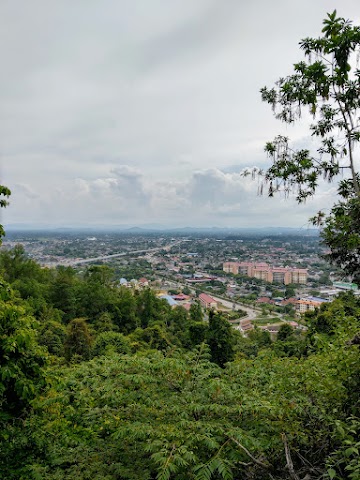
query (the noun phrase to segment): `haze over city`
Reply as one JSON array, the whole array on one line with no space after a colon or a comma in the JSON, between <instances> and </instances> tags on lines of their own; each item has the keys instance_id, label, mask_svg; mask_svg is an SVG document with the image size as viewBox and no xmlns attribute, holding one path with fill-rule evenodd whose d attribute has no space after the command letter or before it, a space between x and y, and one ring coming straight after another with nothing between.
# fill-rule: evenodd
<instances>
[{"instance_id":1,"label":"haze over city","mask_svg":"<svg viewBox=\"0 0 360 480\"><path fill-rule=\"evenodd\" d=\"M277 79L290 73L292 64L302 59L298 44L301 38L319 35L322 19L337 6L340 15L359 23L360 18L357 0L334 1L270 2L257 0L253 2L203 0L101 1L86 0L50 2L46 0L20 1L2 0L0 7L2 76L0 80L0 144L2 183L12 190L10 205L2 215L5 227L10 224L58 226L137 225L246 227L269 226L307 227L310 215L333 204L336 185L323 184L315 198L300 206L291 198L258 196L258 181L240 174L247 167L267 168L269 164L263 149L265 143L279 133L287 135L299 146L311 145L306 124L288 128L274 119L270 107L261 102L259 91L263 85L272 86Z\"/></svg>"}]
</instances>

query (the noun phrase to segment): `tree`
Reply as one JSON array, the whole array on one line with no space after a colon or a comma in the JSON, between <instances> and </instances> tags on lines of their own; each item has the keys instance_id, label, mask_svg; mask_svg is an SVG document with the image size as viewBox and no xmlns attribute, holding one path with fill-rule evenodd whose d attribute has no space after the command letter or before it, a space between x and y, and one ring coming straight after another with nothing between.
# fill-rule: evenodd
<instances>
[{"instance_id":1,"label":"tree","mask_svg":"<svg viewBox=\"0 0 360 480\"><path fill-rule=\"evenodd\" d=\"M130 353L130 343L128 339L122 334L117 332L109 331L100 333L95 341L92 352L94 356L104 355L111 351L116 353L123 354Z\"/></svg>"},{"instance_id":2,"label":"tree","mask_svg":"<svg viewBox=\"0 0 360 480\"><path fill-rule=\"evenodd\" d=\"M155 322L160 322L164 320L169 312L170 308L168 304L165 300L157 298L153 291L149 288L145 288L142 292L139 292L136 298L138 311L138 315L140 319L142 328L146 328L151 325Z\"/></svg>"},{"instance_id":3,"label":"tree","mask_svg":"<svg viewBox=\"0 0 360 480\"><path fill-rule=\"evenodd\" d=\"M285 297L288 298L295 297L296 293L296 286L293 284L288 284L290 285L286 285L285 290Z\"/></svg>"},{"instance_id":4,"label":"tree","mask_svg":"<svg viewBox=\"0 0 360 480\"><path fill-rule=\"evenodd\" d=\"M293 335L294 331L292 327L289 324L285 323L281 325L279 331L278 330L277 340L279 341L283 341L287 340Z\"/></svg>"},{"instance_id":5,"label":"tree","mask_svg":"<svg viewBox=\"0 0 360 480\"><path fill-rule=\"evenodd\" d=\"M191 289L186 285L182 290L183 294L188 295L192 294L191 293Z\"/></svg>"},{"instance_id":6,"label":"tree","mask_svg":"<svg viewBox=\"0 0 360 480\"><path fill-rule=\"evenodd\" d=\"M201 322L203 319L203 314L200 302L196 300L195 302L191 304L190 309L190 318L195 322Z\"/></svg>"},{"instance_id":7,"label":"tree","mask_svg":"<svg viewBox=\"0 0 360 480\"><path fill-rule=\"evenodd\" d=\"M8 204L7 198L11 195L11 191L6 187L2 185L0 185L0 208L5 208ZM0 225L0 245L2 237L5 235L5 232L2 225Z\"/></svg>"},{"instance_id":8,"label":"tree","mask_svg":"<svg viewBox=\"0 0 360 480\"><path fill-rule=\"evenodd\" d=\"M47 362L47 356L44 348L39 346L37 342L37 323L34 318L29 315L27 305L16 297L8 284L0 278L0 363L1 367L0 384L0 428L3 421L8 419L10 414L20 416L26 410L37 393L45 384L45 377L43 368Z\"/></svg>"},{"instance_id":9,"label":"tree","mask_svg":"<svg viewBox=\"0 0 360 480\"><path fill-rule=\"evenodd\" d=\"M275 140L266 144L265 150L274 163L266 172L264 178L270 196L281 190L287 195L295 191L297 202L303 202L315 193L321 177L332 183L340 173L347 177L338 183L338 190L341 200L335 204L327 216L324 212L320 212L312 219L313 223L323 226L322 236L323 242L332 250L327 259L342 268L347 274L354 275L360 281L360 228L359 224L360 200L360 178L356 163L355 150L360 141L360 124L359 119L360 97L360 71L357 66L356 57L360 51L360 27L341 17L334 10L323 22L322 36L318 38L304 38L299 44L305 55L305 61L294 64L294 73L277 81L274 88L261 88L262 100L270 104L277 119L289 124L293 123L300 119L304 108L308 108L313 119L310 129L311 136L317 139L317 147L315 152L305 149L296 150L290 147L289 139L283 136L277 136Z\"/></svg>"},{"instance_id":10,"label":"tree","mask_svg":"<svg viewBox=\"0 0 360 480\"><path fill-rule=\"evenodd\" d=\"M64 320L67 322L71 320L75 316L77 307L76 291L77 283L74 270L70 267L65 267L61 266L56 270L56 275L50 287L50 298L54 307L60 310L64 313Z\"/></svg>"},{"instance_id":11,"label":"tree","mask_svg":"<svg viewBox=\"0 0 360 480\"><path fill-rule=\"evenodd\" d=\"M74 355L78 355L84 359L89 359L90 357L92 339L85 319L83 318L75 318L69 323L67 335L64 346L65 350L65 356L67 360L71 360Z\"/></svg>"},{"instance_id":12,"label":"tree","mask_svg":"<svg viewBox=\"0 0 360 480\"><path fill-rule=\"evenodd\" d=\"M209 312L209 326L207 343L209 344L211 353L211 360L219 365L219 366L224 367L225 363L232 361L234 358L234 348L235 338L230 323L219 314L212 311Z\"/></svg>"}]
</instances>

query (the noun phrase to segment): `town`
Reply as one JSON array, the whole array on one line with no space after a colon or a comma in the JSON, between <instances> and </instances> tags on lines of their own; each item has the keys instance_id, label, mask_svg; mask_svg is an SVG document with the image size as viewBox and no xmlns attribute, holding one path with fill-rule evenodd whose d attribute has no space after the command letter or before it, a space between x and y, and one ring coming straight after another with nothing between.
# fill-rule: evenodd
<instances>
[{"instance_id":1,"label":"town","mask_svg":"<svg viewBox=\"0 0 360 480\"><path fill-rule=\"evenodd\" d=\"M245 335L255 327L266 330L275 335L284 321L300 331L306 328L301 314L319 307L322 303L330 301L339 291L352 290L357 294L357 286L345 280L341 271L328 264L322 257L325 252L316 234L307 232L294 234L254 232L194 232L185 234L181 232L144 232L139 229L122 232L81 232L77 231L59 232L36 231L32 232L9 232L1 248L10 249L19 244L23 246L26 254L44 267L51 268L62 266L74 268L78 275L82 275L88 265L106 265L112 269L114 285L133 289L151 288L173 307L180 306L189 310L194 303L199 303L205 312L210 309L221 310L231 323Z\"/></svg>"}]
</instances>

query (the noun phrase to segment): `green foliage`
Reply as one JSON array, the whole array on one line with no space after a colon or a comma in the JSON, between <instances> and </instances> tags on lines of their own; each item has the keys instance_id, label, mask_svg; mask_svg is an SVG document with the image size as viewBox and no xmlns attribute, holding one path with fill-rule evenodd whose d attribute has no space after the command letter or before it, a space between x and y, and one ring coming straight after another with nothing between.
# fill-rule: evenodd
<instances>
[{"instance_id":1,"label":"green foliage","mask_svg":"<svg viewBox=\"0 0 360 480\"><path fill-rule=\"evenodd\" d=\"M360 478L360 440L360 418L351 416L344 422L336 422L333 434L334 437L339 444L337 450L330 455L327 461L325 478L339 480L345 478L353 480Z\"/></svg>"},{"instance_id":2,"label":"green foliage","mask_svg":"<svg viewBox=\"0 0 360 480\"><path fill-rule=\"evenodd\" d=\"M290 285L286 285L285 290L285 297L288 298L294 297L296 294L296 285L292 284L288 284Z\"/></svg>"},{"instance_id":3,"label":"green foliage","mask_svg":"<svg viewBox=\"0 0 360 480\"><path fill-rule=\"evenodd\" d=\"M189 326L189 335L190 345L195 346L205 342L207 335L208 327L209 326L202 321L200 322L192 322Z\"/></svg>"},{"instance_id":4,"label":"green foliage","mask_svg":"<svg viewBox=\"0 0 360 480\"><path fill-rule=\"evenodd\" d=\"M196 301L191 304L189 313L191 318L194 322L201 322L203 319L204 318L200 302L196 300Z\"/></svg>"},{"instance_id":5,"label":"green foliage","mask_svg":"<svg viewBox=\"0 0 360 480\"><path fill-rule=\"evenodd\" d=\"M8 204L7 197L8 199L11 194L11 191L6 187L2 185L0 185L0 208L3 208L7 206ZM2 237L5 235L5 232L2 225L0 225L0 245Z\"/></svg>"},{"instance_id":6,"label":"green foliage","mask_svg":"<svg viewBox=\"0 0 360 480\"><path fill-rule=\"evenodd\" d=\"M69 267L60 267L56 270L56 274L50 286L50 299L53 306L63 312L65 321L67 322L76 316L77 304L77 288L78 282L75 276L75 273L73 269Z\"/></svg>"},{"instance_id":7,"label":"green foliage","mask_svg":"<svg viewBox=\"0 0 360 480\"><path fill-rule=\"evenodd\" d=\"M130 353L131 349L130 341L122 334L117 332L107 331L99 334L96 339L93 346L92 352L95 356L107 354L110 352L120 353L126 354Z\"/></svg>"},{"instance_id":8,"label":"green foliage","mask_svg":"<svg viewBox=\"0 0 360 480\"><path fill-rule=\"evenodd\" d=\"M345 349L342 341L302 358L279 358L269 350L264 350L253 360L240 359L221 369L209 360L210 355L205 344L186 354L177 351L144 353L130 356L110 354L60 370L54 370L50 388L46 396L37 401L34 413L25 426L34 443L27 467L39 480L106 478L143 479L168 478L200 480L206 478L245 479L264 478L288 478L282 435L285 431L293 456L294 467L301 478L310 470L319 479L326 464L344 478L352 470L344 470L346 455L356 473L356 434L346 427L347 418L356 413L348 403L354 386L348 383L349 367L355 375L359 370L357 347ZM345 427L346 433L341 441L338 432Z\"/></svg>"},{"instance_id":9,"label":"green foliage","mask_svg":"<svg viewBox=\"0 0 360 480\"><path fill-rule=\"evenodd\" d=\"M186 295L190 295L191 294L191 290L187 285L182 288L182 293Z\"/></svg>"},{"instance_id":10,"label":"green foliage","mask_svg":"<svg viewBox=\"0 0 360 480\"><path fill-rule=\"evenodd\" d=\"M128 336L133 342L138 342L143 348L148 349L148 348L160 350L165 350L169 349L172 345L169 335L166 330L162 326L158 325L154 325L144 329L138 328Z\"/></svg>"},{"instance_id":11,"label":"green foliage","mask_svg":"<svg viewBox=\"0 0 360 480\"><path fill-rule=\"evenodd\" d=\"M118 290L117 300L114 308L113 321L123 333L129 333L135 329L140 326L140 319L138 316L137 298L135 298L131 290L125 287L120 287Z\"/></svg>"},{"instance_id":12,"label":"green foliage","mask_svg":"<svg viewBox=\"0 0 360 480\"><path fill-rule=\"evenodd\" d=\"M67 330L65 326L60 322L55 320L47 320L40 328L39 343L44 346L46 346L49 352L50 353L57 356L64 356L64 347L65 341L67 337Z\"/></svg>"},{"instance_id":13,"label":"green foliage","mask_svg":"<svg viewBox=\"0 0 360 480\"><path fill-rule=\"evenodd\" d=\"M36 320L28 314L25 306L16 298L6 282L0 279L0 363L1 367L0 376L0 423L14 413L20 415L28 408L31 401L37 393L45 384L44 372L43 368L46 363L46 355L44 349L37 344Z\"/></svg>"},{"instance_id":14,"label":"green foliage","mask_svg":"<svg viewBox=\"0 0 360 480\"><path fill-rule=\"evenodd\" d=\"M150 291L136 292L103 284L101 279L93 277L94 286L107 299L91 323L92 335L84 319L69 318L67 327L62 321L62 313L52 304L54 283L59 275L75 298L74 311L83 310L85 299L76 292L84 292L82 282L89 286L89 276L79 280L70 270L47 275L41 280L50 287L49 299L38 309L38 323L29 314L33 296L24 301L17 299L6 282L0 291L2 319L1 345L18 345L11 356L7 350L2 360L11 376L8 381L2 380L3 424L0 453L1 475L8 480L148 479L160 478L193 479L235 479L288 478L282 434L286 432L296 470L301 478L312 469L312 476L330 475L353 480L358 472L356 425L359 415L358 398L360 372L359 348L349 342L360 329L360 306L357 298L348 293L308 316L309 333L306 339L284 331L284 338L272 343L269 333L255 328L245 339L219 314L210 313L209 322L194 322L182 307L172 309ZM44 385L44 351L36 342L43 343L54 356L47 372L47 393L37 394ZM59 356L64 354L71 362L65 365ZM18 418L20 408L31 416ZM131 333L127 336L115 331L114 327ZM142 320L147 328L135 328Z\"/></svg>"},{"instance_id":15,"label":"green foliage","mask_svg":"<svg viewBox=\"0 0 360 480\"><path fill-rule=\"evenodd\" d=\"M6 250L1 252L0 259L0 267L4 279L10 283L17 281L19 282L19 286L21 287L20 279L22 282L41 281L44 277L44 272L36 262L27 257L23 246L19 244L15 246L12 250Z\"/></svg>"},{"instance_id":16,"label":"green foliage","mask_svg":"<svg viewBox=\"0 0 360 480\"><path fill-rule=\"evenodd\" d=\"M241 337L237 339L236 346L236 353L251 359L256 357L263 349L271 346L272 342L270 334L268 331L256 327L249 332L247 338Z\"/></svg>"},{"instance_id":17,"label":"green foliage","mask_svg":"<svg viewBox=\"0 0 360 480\"><path fill-rule=\"evenodd\" d=\"M234 350L235 337L231 326L228 321L224 319L221 315L211 311L209 314L209 325L207 341L210 347L212 361L223 367L228 362L232 361L235 355Z\"/></svg>"},{"instance_id":18,"label":"green foliage","mask_svg":"<svg viewBox=\"0 0 360 480\"><path fill-rule=\"evenodd\" d=\"M67 330L67 334L64 345L65 352L65 356L67 360L71 360L75 355L80 358L85 360L90 358L92 339L88 327L84 318L77 318L70 321Z\"/></svg>"},{"instance_id":19,"label":"green foliage","mask_svg":"<svg viewBox=\"0 0 360 480\"><path fill-rule=\"evenodd\" d=\"M321 339L326 338L327 341L333 341L333 337L339 334L339 331L346 330L348 333L353 332L354 336L360 326L359 320L360 318L360 300L354 296L352 292L342 294L332 302L322 304L319 310L314 312L307 312L306 317L309 327L308 336L312 345L316 345Z\"/></svg>"},{"instance_id":20,"label":"green foliage","mask_svg":"<svg viewBox=\"0 0 360 480\"><path fill-rule=\"evenodd\" d=\"M137 303L138 315L140 319L140 324L142 328L145 328L152 325L155 322L164 321L166 316L170 312L170 307L166 301L162 299L157 298L153 291L149 288L147 288L138 293L136 301Z\"/></svg>"},{"instance_id":21,"label":"green foliage","mask_svg":"<svg viewBox=\"0 0 360 480\"><path fill-rule=\"evenodd\" d=\"M289 324L285 323L282 325L281 325L277 335L277 340L279 341L283 341L287 340L293 335L294 331L292 327Z\"/></svg>"},{"instance_id":22,"label":"green foliage","mask_svg":"<svg viewBox=\"0 0 360 480\"><path fill-rule=\"evenodd\" d=\"M360 285L360 264L359 260L360 256L360 198L346 198L342 201L337 203L332 209L329 215L321 221L322 228L321 235L324 243L330 248L330 252L323 257L342 268L347 274L351 275L354 281Z\"/></svg>"},{"instance_id":23,"label":"green foliage","mask_svg":"<svg viewBox=\"0 0 360 480\"><path fill-rule=\"evenodd\" d=\"M274 141L266 144L265 150L274 163L265 174L265 181L269 184L268 196L273 196L276 192L282 190L287 194L295 190L297 201L302 202L315 193L321 178L332 181L340 174L347 173L348 178L340 182L338 190L343 200L335 204L328 217L321 211L312 219L313 223L324 227L322 234L323 242L332 250L327 258L350 275L356 275L359 281L360 261L360 233L359 229L360 177L356 170L355 149L360 140L360 129L357 112L360 105L360 71L356 66L356 57L360 50L360 27L337 15L335 11L325 18L321 38L305 38L299 44L305 55L305 60L294 65L294 73L277 81L275 88L264 87L261 91L262 99L271 105L277 118L286 123L293 123L301 118L303 108L308 108L315 122L310 126L311 135L317 140L318 148L313 154L307 149L294 150L290 147L288 138L281 136L276 137Z\"/></svg>"}]
</instances>

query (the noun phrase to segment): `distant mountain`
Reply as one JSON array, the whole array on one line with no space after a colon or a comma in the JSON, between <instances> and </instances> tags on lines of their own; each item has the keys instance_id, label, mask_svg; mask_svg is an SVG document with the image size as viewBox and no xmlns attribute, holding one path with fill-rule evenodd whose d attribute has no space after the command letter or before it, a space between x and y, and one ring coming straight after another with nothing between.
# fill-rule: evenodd
<instances>
[{"instance_id":1,"label":"distant mountain","mask_svg":"<svg viewBox=\"0 0 360 480\"><path fill-rule=\"evenodd\" d=\"M262 236L267 235L296 235L317 236L319 233L317 229L310 229L291 227L220 227L216 226L206 227L197 227L191 226L181 227L167 226L159 224L127 225L103 225L55 226L47 224L38 224L34 225L22 223L4 225L7 232L45 231L70 233L81 232L120 232L136 234L141 234L161 232L171 232L179 234L192 234L196 233L218 235L249 234Z\"/></svg>"}]
</instances>

